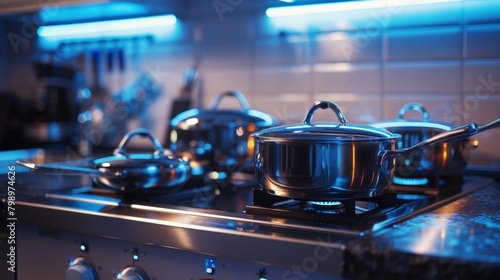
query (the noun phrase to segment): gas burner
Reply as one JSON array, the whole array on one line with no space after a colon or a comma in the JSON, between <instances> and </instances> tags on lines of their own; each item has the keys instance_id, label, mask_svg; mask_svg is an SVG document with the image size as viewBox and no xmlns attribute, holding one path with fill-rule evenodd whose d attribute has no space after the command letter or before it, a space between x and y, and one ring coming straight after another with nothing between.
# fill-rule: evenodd
<instances>
[{"instance_id":1,"label":"gas burner","mask_svg":"<svg viewBox=\"0 0 500 280\"><path fill-rule=\"evenodd\" d=\"M447 188L451 185L461 185L463 182L463 174L448 175L448 176L436 174L431 174L426 177L405 177L393 176L393 185L398 186L406 187L427 188L436 189L436 191Z\"/></svg>"},{"instance_id":2,"label":"gas burner","mask_svg":"<svg viewBox=\"0 0 500 280\"><path fill-rule=\"evenodd\" d=\"M283 218L340 224L358 224L367 222L371 219L376 217L389 211L398 205L397 193L387 192L379 196L360 199L346 199L339 201L333 201L299 200L282 197L271 194L261 189L253 189L253 204L246 206L246 214Z\"/></svg>"},{"instance_id":3,"label":"gas burner","mask_svg":"<svg viewBox=\"0 0 500 280\"><path fill-rule=\"evenodd\" d=\"M462 187L463 183L463 176L440 176L442 177L426 178L406 178L394 177L392 185L388 189L389 191L399 193L412 193L430 195L434 195L441 194L452 191L460 191Z\"/></svg>"},{"instance_id":4,"label":"gas burner","mask_svg":"<svg viewBox=\"0 0 500 280\"><path fill-rule=\"evenodd\" d=\"M339 201L309 201L305 203L304 211L313 211L321 213L330 214L341 214L345 213L345 208L344 204Z\"/></svg>"},{"instance_id":5,"label":"gas burner","mask_svg":"<svg viewBox=\"0 0 500 280\"><path fill-rule=\"evenodd\" d=\"M344 208L343 204L341 202L337 201L309 201L309 203L313 208L318 209L339 209Z\"/></svg>"},{"instance_id":6,"label":"gas burner","mask_svg":"<svg viewBox=\"0 0 500 280\"><path fill-rule=\"evenodd\" d=\"M408 186L418 186L427 185L429 182L430 181L426 178L407 178L394 176L393 181L394 184Z\"/></svg>"}]
</instances>

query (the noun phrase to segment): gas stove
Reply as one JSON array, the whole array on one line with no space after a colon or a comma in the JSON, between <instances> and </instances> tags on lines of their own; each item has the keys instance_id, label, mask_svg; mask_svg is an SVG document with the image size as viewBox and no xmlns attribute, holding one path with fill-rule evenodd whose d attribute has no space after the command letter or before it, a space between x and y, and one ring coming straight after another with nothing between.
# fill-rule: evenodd
<instances>
[{"instance_id":1,"label":"gas stove","mask_svg":"<svg viewBox=\"0 0 500 280\"><path fill-rule=\"evenodd\" d=\"M129 279L124 276L137 277L133 279L333 279L342 277L343 249L346 243L354 239L370 235L422 213L442 206L492 184L494 179L477 176L465 176L462 182L457 182L436 188L428 186L393 186L383 195L369 199L328 201L304 201L278 197L266 192L253 180L233 181L229 188L214 181L187 185L180 192L158 196L142 197L118 195L106 190L96 188L88 178L72 179L71 185L54 176L24 174L30 178L38 177L28 184L49 184L51 179L62 187L34 195L26 195L17 199L16 209L18 218L17 238L19 266L18 279L34 279L42 274L53 275L53 279Z\"/></svg>"}]
</instances>

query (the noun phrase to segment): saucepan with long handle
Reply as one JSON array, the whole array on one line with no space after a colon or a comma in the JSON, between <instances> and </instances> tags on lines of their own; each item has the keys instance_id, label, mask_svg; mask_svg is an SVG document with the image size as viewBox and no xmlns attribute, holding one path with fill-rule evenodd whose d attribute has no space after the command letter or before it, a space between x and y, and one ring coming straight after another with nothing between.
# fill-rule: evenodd
<instances>
[{"instance_id":1,"label":"saucepan with long handle","mask_svg":"<svg viewBox=\"0 0 500 280\"><path fill-rule=\"evenodd\" d=\"M464 125L436 135L405 149L396 149L396 144L401 136L384 129L367 126L349 124L341 110L335 103L328 101L317 101L306 115L303 123L281 126L265 129L254 134L255 140L255 148L254 161L256 177L262 187L272 194L297 199L334 200L352 198L364 198L380 195L389 187L392 181L395 169L395 158L402 154L410 154L440 143L473 135L500 125L500 119L480 128L475 124ZM320 108L333 110L339 119L339 123L310 123L314 113Z\"/></svg>"}]
</instances>

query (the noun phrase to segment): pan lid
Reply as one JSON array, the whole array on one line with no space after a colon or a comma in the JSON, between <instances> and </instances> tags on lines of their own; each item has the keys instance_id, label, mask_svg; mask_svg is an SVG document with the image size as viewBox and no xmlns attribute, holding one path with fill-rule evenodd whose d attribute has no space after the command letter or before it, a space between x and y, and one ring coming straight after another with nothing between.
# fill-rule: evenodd
<instances>
[{"instance_id":1,"label":"pan lid","mask_svg":"<svg viewBox=\"0 0 500 280\"><path fill-rule=\"evenodd\" d=\"M255 138L276 141L304 140L305 141L345 142L360 141L370 141L377 140L398 139L400 135L392 133L384 129L376 128L372 126L356 125L348 123L348 122L338 105L330 101L316 101L306 115L302 124L298 124L286 125L269 128L253 134ZM320 122L316 123L310 123L315 111L320 108L325 109L329 108L335 112L339 120L339 123Z\"/></svg>"},{"instance_id":2,"label":"pan lid","mask_svg":"<svg viewBox=\"0 0 500 280\"><path fill-rule=\"evenodd\" d=\"M238 91L228 91L219 95L214 101L209 109L191 109L181 113L172 119L170 123L172 127L183 130L193 130L210 129L215 126L222 126L226 127L235 126L239 126L252 123L259 127L270 127L278 124L277 120L268 114L251 108L244 95ZM241 109L219 109L219 104L224 97L235 97L241 105Z\"/></svg>"},{"instance_id":3,"label":"pan lid","mask_svg":"<svg viewBox=\"0 0 500 280\"><path fill-rule=\"evenodd\" d=\"M161 170L170 169L173 171L177 168L189 168L189 163L177 157L169 150L164 149L158 139L153 136L147 129L136 129L126 134L121 141L116 150L114 150L113 155L96 159L91 162L92 167L125 171L130 170L141 171L146 174L153 174ZM131 153L127 152L126 147L130 140L137 136L148 137L152 142L155 149L154 153Z\"/></svg>"},{"instance_id":4,"label":"pan lid","mask_svg":"<svg viewBox=\"0 0 500 280\"><path fill-rule=\"evenodd\" d=\"M432 121L429 114L422 104L418 103L408 103L402 106L397 116L396 120L392 121L384 122L373 124L374 127L381 128L389 130L393 132L416 131L423 132L421 133L430 132L439 133L445 131L451 130L453 127L449 125ZM422 116L422 121L410 120L405 120L404 117L408 111L415 111L419 112Z\"/></svg>"}]
</instances>

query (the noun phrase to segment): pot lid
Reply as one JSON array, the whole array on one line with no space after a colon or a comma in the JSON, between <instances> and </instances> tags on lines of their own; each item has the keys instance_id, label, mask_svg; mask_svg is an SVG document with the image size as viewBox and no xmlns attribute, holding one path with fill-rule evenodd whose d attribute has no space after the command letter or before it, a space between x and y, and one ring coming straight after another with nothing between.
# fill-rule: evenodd
<instances>
[{"instance_id":1,"label":"pot lid","mask_svg":"<svg viewBox=\"0 0 500 280\"><path fill-rule=\"evenodd\" d=\"M427 111L422 104L418 103L409 103L402 106L395 121L384 122L373 124L374 127L386 129L397 132L400 131L409 131L414 130L423 132L428 131L432 131L439 132L451 130L452 126L432 121ZM404 119L404 115L410 111L415 111L419 112L422 116L422 121L406 120Z\"/></svg>"},{"instance_id":2,"label":"pot lid","mask_svg":"<svg viewBox=\"0 0 500 280\"><path fill-rule=\"evenodd\" d=\"M257 110L251 109L246 99L242 93L237 91L230 91L220 94L214 101L210 109L191 109L179 114L171 120L171 126L183 130L190 130L209 129L215 126L237 126L252 123L259 127L270 127L278 124L278 121L271 116L263 112ZM241 105L241 109L217 109L222 98L230 96L235 97Z\"/></svg>"},{"instance_id":3,"label":"pot lid","mask_svg":"<svg viewBox=\"0 0 500 280\"><path fill-rule=\"evenodd\" d=\"M162 169L175 168L182 164L188 165L187 162L174 156L169 152L165 152L160 155L156 153L138 153L116 154L111 156L99 158L92 161L92 168L101 168L126 171L129 170L141 170L143 169L149 173L153 173Z\"/></svg>"},{"instance_id":4,"label":"pot lid","mask_svg":"<svg viewBox=\"0 0 500 280\"><path fill-rule=\"evenodd\" d=\"M344 115L336 103L328 101L316 101L306 115L302 124L298 124L286 125L269 128L253 134L256 139L270 139L274 141L287 140L298 140L336 142L343 141L347 142L358 141L368 141L377 140L398 139L400 135L392 133L384 129L376 128L372 126L357 125L349 124ZM340 123L329 123L325 122L311 123L311 119L318 108L324 109L331 108L336 114Z\"/></svg>"},{"instance_id":5,"label":"pot lid","mask_svg":"<svg viewBox=\"0 0 500 280\"><path fill-rule=\"evenodd\" d=\"M114 155L95 159L91 162L92 168L99 168L125 171L129 170L140 171L147 174L153 174L158 171L168 169L173 169L185 165L187 169L189 166L188 162L178 158L170 151L163 149L162 144L145 129L137 129L128 133L127 133L121 141L118 147L112 154ZM128 153L125 148L129 141L136 136L148 137L153 143L155 150L153 153Z\"/></svg>"}]
</instances>

